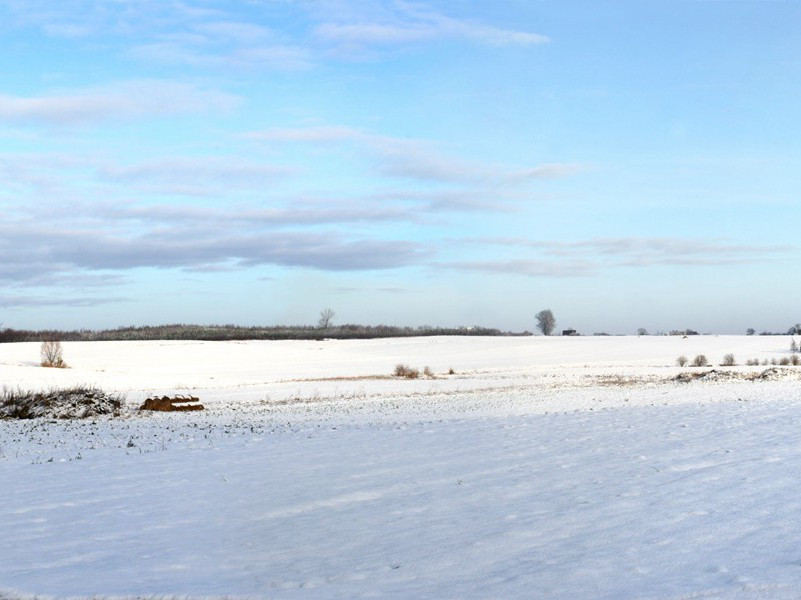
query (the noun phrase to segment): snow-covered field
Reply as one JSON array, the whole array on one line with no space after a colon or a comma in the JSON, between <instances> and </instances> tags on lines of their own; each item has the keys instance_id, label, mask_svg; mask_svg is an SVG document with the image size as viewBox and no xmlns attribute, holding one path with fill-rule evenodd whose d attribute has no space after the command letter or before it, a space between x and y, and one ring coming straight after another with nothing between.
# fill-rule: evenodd
<instances>
[{"instance_id":1,"label":"snow-covered field","mask_svg":"<svg viewBox=\"0 0 801 600\"><path fill-rule=\"evenodd\" d=\"M38 367L38 344L0 344L0 382L9 388L46 389L82 383L125 394L128 408L121 417L78 421L0 421L0 598L59 597L438 598L801 598L801 367L714 367L716 373L688 383L673 380L678 373L710 371L675 367L676 357L705 354L714 365L731 352L741 366L747 359L774 360L789 356L790 337L701 336L697 337L467 338L420 338L371 341L64 343L65 370ZM150 394L198 395L207 409L201 413L139 414L135 408ZM431 369L436 377L407 380L390 377L396 363Z\"/></svg>"}]
</instances>

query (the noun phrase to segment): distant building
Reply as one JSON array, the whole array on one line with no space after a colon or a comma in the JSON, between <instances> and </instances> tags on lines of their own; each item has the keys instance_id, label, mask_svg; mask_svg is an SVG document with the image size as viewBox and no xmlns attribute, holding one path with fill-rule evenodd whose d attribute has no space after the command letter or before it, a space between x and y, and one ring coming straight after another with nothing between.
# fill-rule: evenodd
<instances>
[{"instance_id":1,"label":"distant building","mask_svg":"<svg viewBox=\"0 0 801 600\"><path fill-rule=\"evenodd\" d=\"M562 336L579 336L578 332L574 329L567 329L562 331Z\"/></svg>"}]
</instances>

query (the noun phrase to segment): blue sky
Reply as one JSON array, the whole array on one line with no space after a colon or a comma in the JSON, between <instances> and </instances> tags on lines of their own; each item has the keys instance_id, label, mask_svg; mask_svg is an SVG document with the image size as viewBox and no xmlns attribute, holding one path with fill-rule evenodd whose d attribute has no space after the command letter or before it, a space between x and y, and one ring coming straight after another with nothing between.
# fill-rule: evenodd
<instances>
[{"instance_id":1,"label":"blue sky","mask_svg":"<svg viewBox=\"0 0 801 600\"><path fill-rule=\"evenodd\" d=\"M559 328L575 327L584 333L693 328L703 332L742 333L747 327L783 331L801 319L798 271L801 161L801 2L762 1L498 2L359 0L0 0L0 321L6 326L32 328L94 328L179 322L257 324L312 324L325 306L336 310L335 323L460 326L477 324L513 330L534 329L537 310L552 308Z\"/></svg>"}]
</instances>

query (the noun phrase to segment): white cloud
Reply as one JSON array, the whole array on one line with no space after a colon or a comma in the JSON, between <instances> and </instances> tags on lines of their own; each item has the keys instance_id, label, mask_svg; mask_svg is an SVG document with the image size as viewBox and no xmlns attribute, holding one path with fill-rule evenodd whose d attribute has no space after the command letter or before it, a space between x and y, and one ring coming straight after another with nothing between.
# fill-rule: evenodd
<instances>
[{"instance_id":1,"label":"white cloud","mask_svg":"<svg viewBox=\"0 0 801 600\"><path fill-rule=\"evenodd\" d=\"M598 269L598 265L590 261L565 261L526 259L506 260L457 261L446 263L441 263L437 266L453 269L475 271L500 274L512 274L535 277L565 278L574 277L585 277L595 275Z\"/></svg>"},{"instance_id":2,"label":"white cloud","mask_svg":"<svg viewBox=\"0 0 801 600\"><path fill-rule=\"evenodd\" d=\"M0 95L0 122L29 123L52 125L74 125L91 124L109 120L126 119L142 117L200 113L231 110L242 101L238 97L221 91L203 88L195 85L161 80L132 80L116 83L108 86L67 91L31 97Z\"/></svg>"},{"instance_id":3,"label":"white cloud","mask_svg":"<svg viewBox=\"0 0 801 600\"><path fill-rule=\"evenodd\" d=\"M535 179L556 178L571 176L583 171L583 166L573 163L550 163L527 168L513 167L475 160L470 160L447 154L440 149L440 145L429 140L410 138L402 138L376 134L345 126L318 126L305 128L278 128L247 133L244 138L263 142L325 144L355 143L367 154L371 156L377 171L387 176L431 182L458 184L494 183L517 183Z\"/></svg>"},{"instance_id":4,"label":"white cloud","mask_svg":"<svg viewBox=\"0 0 801 600\"><path fill-rule=\"evenodd\" d=\"M395 10L385 12L381 17L372 16L368 13L356 22L356 15L346 13L344 18L322 23L314 31L318 39L352 50L378 45L405 44L429 40L450 39L471 41L482 44L528 46L550 42L547 36L535 33L495 27L480 23L445 16L421 4L402 2L394 2Z\"/></svg>"},{"instance_id":5,"label":"white cloud","mask_svg":"<svg viewBox=\"0 0 801 600\"><path fill-rule=\"evenodd\" d=\"M772 261L787 256L797 250L791 246L775 245L739 244L720 239L712 240L685 238L651 237L623 237L619 238L600 238L570 242L559 242L528 240L516 238L478 238L464 241L473 243L497 245L509 248L529 248L554 259L587 260L597 261L607 267L646 267L656 265L697 266L737 265Z\"/></svg>"},{"instance_id":6,"label":"white cloud","mask_svg":"<svg viewBox=\"0 0 801 600\"><path fill-rule=\"evenodd\" d=\"M203 231L167 229L162 227L141 233L128 233L119 229L112 231L107 228L66 228L62 225L2 223L0 227L0 250L5 258L0 268L0 276L9 283L38 285L40 281L76 272L81 273L100 271L114 273L142 267L157 268L204 269L231 265L241 268L258 265L274 265L332 271L354 271L398 268L418 264L430 253L422 244L403 240L389 240L355 237L333 232L267 231L250 228L220 230L210 227Z\"/></svg>"},{"instance_id":7,"label":"white cloud","mask_svg":"<svg viewBox=\"0 0 801 600\"><path fill-rule=\"evenodd\" d=\"M133 184L141 189L196 195L208 195L238 189L259 187L297 172L294 168L249 160L220 156L190 158L184 157L165 158L128 166L106 166L100 168L99 174L105 179L119 183Z\"/></svg>"}]
</instances>

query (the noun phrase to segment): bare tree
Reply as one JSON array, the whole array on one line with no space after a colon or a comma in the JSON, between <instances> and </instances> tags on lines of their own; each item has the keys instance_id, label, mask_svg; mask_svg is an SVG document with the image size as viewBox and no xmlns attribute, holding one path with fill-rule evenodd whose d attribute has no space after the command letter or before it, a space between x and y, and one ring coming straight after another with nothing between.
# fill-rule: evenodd
<instances>
[{"instance_id":1,"label":"bare tree","mask_svg":"<svg viewBox=\"0 0 801 600\"><path fill-rule=\"evenodd\" d=\"M536 313L537 324L537 328L541 331L543 335L548 336L553 332L556 323L554 315L550 309L546 309Z\"/></svg>"},{"instance_id":2,"label":"bare tree","mask_svg":"<svg viewBox=\"0 0 801 600\"><path fill-rule=\"evenodd\" d=\"M41 366L46 367L51 367L62 368L66 366L63 360L63 351L60 341L54 340L47 340L42 343L40 348Z\"/></svg>"},{"instance_id":3,"label":"bare tree","mask_svg":"<svg viewBox=\"0 0 801 600\"><path fill-rule=\"evenodd\" d=\"M331 308L325 308L320 312L320 316L318 322L318 326L323 329L328 329L330 326L335 313Z\"/></svg>"}]
</instances>

